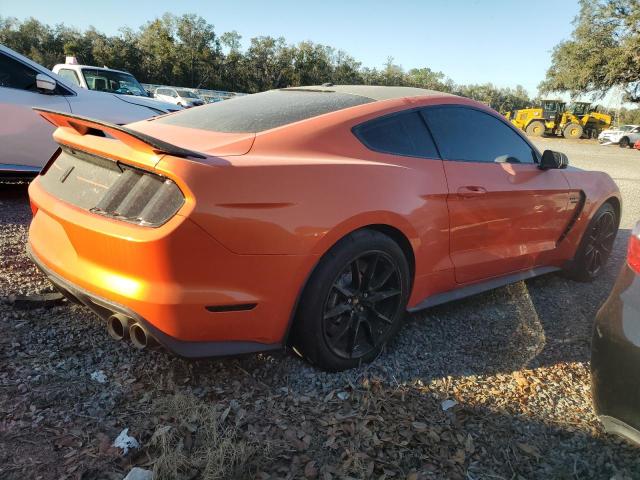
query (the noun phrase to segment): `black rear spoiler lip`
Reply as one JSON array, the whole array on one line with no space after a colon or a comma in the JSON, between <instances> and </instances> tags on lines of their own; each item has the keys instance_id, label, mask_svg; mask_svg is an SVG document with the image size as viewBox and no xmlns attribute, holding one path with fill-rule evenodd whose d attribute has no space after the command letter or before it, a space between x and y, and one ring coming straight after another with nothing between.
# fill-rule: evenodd
<instances>
[{"instance_id":1,"label":"black rear spoiler lip","mask_svg":"<svg viewBox=\"0 0 640 480\"><path fill-rule=\"evenodd\" d=\"M144 143L161 153L183 158L190 157L204 159L208 158L206 155L174 145L143 133L127 128L127 127L87 117L49 109L33 107L34 111L39 112L56 114L67 118L89 122L96 125L107 127L111 129L116 130L131 136Z\"/></svg>"}]
</instances>

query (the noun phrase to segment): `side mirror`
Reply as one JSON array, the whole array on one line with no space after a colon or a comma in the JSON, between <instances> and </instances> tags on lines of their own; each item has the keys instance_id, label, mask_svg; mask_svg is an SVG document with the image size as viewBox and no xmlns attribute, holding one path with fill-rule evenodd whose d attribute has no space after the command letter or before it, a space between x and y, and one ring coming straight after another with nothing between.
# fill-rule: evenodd
<instances>
[{"instance_id":1,"label":"side mirror","mask_svg":"<svg viewBox=\"0 0 640 480\"><path fill-rule=\"evenodd\" d=\"M44 74L36 74L36 85L37 89L43 91L47 93L51 93L56 88L57 84L55 80L48 76Z\"/></svg>"},{"instance_id":2,"label":"side mirror","mask_svg":"<svg viewBox=\"0 0 640 480\"><path fill-rule=\"evenodd\" d=\"M564 153L549 150L545 150L540 161L539 168L543 170L554 169L566 169L569 163L568 158Z\"/></svg>"}]
</instances>

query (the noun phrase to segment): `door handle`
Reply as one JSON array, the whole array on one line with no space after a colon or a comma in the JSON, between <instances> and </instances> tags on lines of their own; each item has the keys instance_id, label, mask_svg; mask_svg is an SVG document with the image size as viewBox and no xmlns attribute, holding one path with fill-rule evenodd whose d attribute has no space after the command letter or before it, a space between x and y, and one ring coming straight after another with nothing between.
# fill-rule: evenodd
<instances>
[{"instance_id":1,"label":"door handle","mask_svg":"<svg viewBox=\"0 0 640 480\"><path fill-rule=\"evenodd\" d=\"M458 196L467 198L482 195L487 193L487 191L484 187L478 186L464 186L458 188L457 192Z\"/></svg>"}]
</instances>

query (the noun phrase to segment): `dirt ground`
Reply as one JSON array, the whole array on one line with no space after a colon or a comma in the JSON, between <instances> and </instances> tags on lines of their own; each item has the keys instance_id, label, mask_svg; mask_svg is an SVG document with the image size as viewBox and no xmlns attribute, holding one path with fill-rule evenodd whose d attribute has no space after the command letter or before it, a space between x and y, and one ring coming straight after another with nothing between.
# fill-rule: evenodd
<instances>
[{"instance_id":1,"label":"dirt ground","mask_svg":"<svg viewBox=\"0 0 640 480\"><path fill-rule=\"evenodd\" d=\"M0 479L121 479L135 465L155 472L155 478L203 479L224 478L318 478L469 479L558 478L563 479L640 478L639 449L604 434L591 408L589 354L593 317L608 293L624 259L629 230L640 217L640 151L600 146L592 142L536 138L539 147L565 151L575 167L608 171L623 193L623 216L612 260L601 278L591 284L579 283L551 274L408 316L400 335L372 365L334 375L317 371L290 352L218 360L186 361L160 351L138 351L107 336L105 326L86 309L64 302L25 307L14 296L47 293L52 288L27 259L24 250L30 213L24 185L0 185L0 436ZM124 428L140 445L126 454L111 445Z\"/></svg>"}]
</instances>

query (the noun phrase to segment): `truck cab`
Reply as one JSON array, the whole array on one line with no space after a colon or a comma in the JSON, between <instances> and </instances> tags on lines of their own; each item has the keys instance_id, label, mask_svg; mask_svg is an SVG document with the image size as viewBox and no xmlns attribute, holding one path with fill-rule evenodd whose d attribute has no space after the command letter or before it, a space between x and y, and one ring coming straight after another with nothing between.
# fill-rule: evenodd
<instances>
[{"instance_id":1,"label":"truck cab","mask_svg":"<svg viewBox=\"0 0 640 480\"><path fill-rule=\"evenodd\" d=\"M142 102L146 106L165 112L170 112L182 109L181 106L155 99L140 83L134 76L127 72L113 69L106 67L101 67L79 64L75 57L67 57L65 64L58 64L53 67L52 71L74 85L84 89L131 97L138 97L136 103Z\"/></svg>"}]
</instances>

